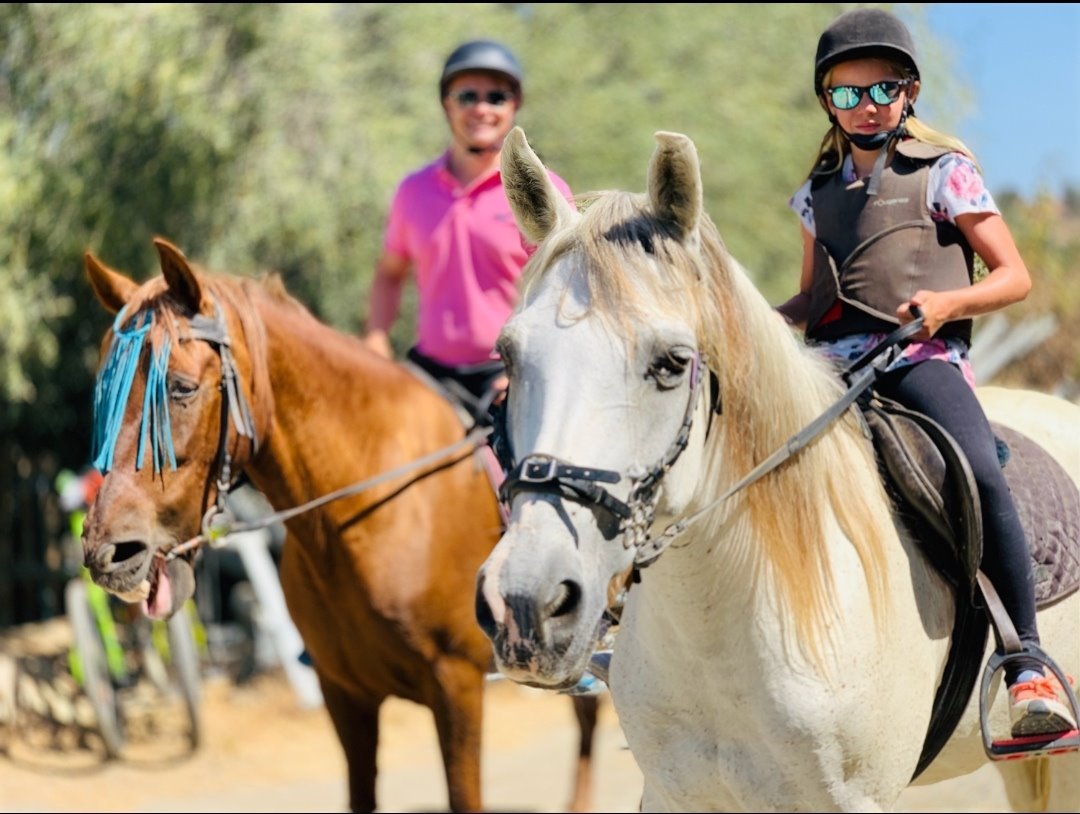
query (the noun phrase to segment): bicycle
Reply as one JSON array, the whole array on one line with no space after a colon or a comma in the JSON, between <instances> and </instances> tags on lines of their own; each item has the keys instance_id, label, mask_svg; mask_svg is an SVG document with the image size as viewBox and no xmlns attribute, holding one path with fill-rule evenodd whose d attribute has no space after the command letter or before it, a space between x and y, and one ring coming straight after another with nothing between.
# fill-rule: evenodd
<instances>
[{"instance_id":1,"label":"bicycle","mask_svg":"<svg viewBox=\"0 0 1080 814\"><path fill-rule=\"evenodd\" d=\"M72 631L73 641L68 655L69 669L87 696L95 713L107 758L117 758L121 754L129 721L128 710L136 693L146 686L153 688L158 699L180 695L184 706L188 747L197 750L201 741L201 649L206 650L205 634L193 601L189 600L180 611L166 621L149 619L138 607L119 602L92 581L85 566L80 566L80 573L68 581L64 594L65 609ZM86 509L80 505L72 508L69 496L72 539L80 539ZM65 495L71 480L58 478L58 490Z\"/></svg>"}]
</instances>

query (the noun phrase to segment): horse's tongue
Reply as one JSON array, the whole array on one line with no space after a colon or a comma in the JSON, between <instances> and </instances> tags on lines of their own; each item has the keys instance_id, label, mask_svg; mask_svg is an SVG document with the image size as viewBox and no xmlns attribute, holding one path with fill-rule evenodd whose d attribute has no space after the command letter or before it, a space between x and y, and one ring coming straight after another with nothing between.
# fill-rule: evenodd
<instances>
[{"instance_id":1,"label":"horse's tongue","mask_svg":"<svg viewBox=\"0 0 1080 814\"><path fill-rule=\"evenodd\" d=\"M161 568L158 576L156 589L148 601L142 602L144 613L151 618L158 619L166 619L172 608L172 598L171 585L166 568Z\"/></svg>"}]
</instances>

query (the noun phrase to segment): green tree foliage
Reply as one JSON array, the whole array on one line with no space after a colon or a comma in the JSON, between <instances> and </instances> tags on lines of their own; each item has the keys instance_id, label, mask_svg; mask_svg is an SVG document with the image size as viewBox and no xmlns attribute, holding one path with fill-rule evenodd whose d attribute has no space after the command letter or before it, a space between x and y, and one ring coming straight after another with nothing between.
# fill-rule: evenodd
<instances>
[{"instance_id":1,"label":"green tree foliage","mask_svg":"<svg viewBox=\"0 0 1080 814\"><path fill-rule=\"evenodd\" d=\"M162 234L212 270L243 274L279 271L290 291L325 321L347 331L359 330L388 203L397 180L444 150L448 135L436 91L445 54L465 38L492 36L513 46L525 68L525 103L519 119L538 153L578 192L607 188L643 189L655 130L683 131L694 139L701 155L707 207L731 248L772 302L784 300L796 287L801 251L796 220L785 203L804 177L827 124L810 88L817 34L846 4L176 4L101 4L7 4L0 7L0 126L0 420L3 435L31 448L58 450L64 464L78 467L88 456L90 395L100 339L110 320L93 298L81 267L88 247L109 264L143 278L157 272L151 237ZM402 320L394 337L399 350L411 341L410 321ZM921 51L937 61L936 45L918 28ZM949 88L944 72L928 66L923 74Z\"/></svg>"},{"instance_id":2,"label":"green tree foliage","mask_svg":"<svg viewBox=\"0 0 1080 814\"><path fill-rule=\"evenodd\" d=\"M1076 272L1080 267L1080 214L1073 205L1080 195L1080 190L1068 189L1061 201L1042 193L1030 202L1016 196L1008 196L1001 203L1002 212L1010 225L1020 251L1032 277L1032 291L1026 301L1010 310L1010 317L1017 320L1053 313L1058 326L1056 333L1046 341L1037 354L1013 364L1001 378L1003 383L1046 390L1062 388L1067 396L1080 397L1080 291L1075 283Z\"/></svg>"},{"instance_id":3,"label":"green tree foliage","mask_svg":"<svg viewBox=\"0 0 1080 814\"><path fill-rule=\"evenodd\" d=\"M108 320L94 302L82 272L81 251L90 246L116 264L137 270L146 266L152 252L148 238L157 233L205 241L223 205L218 196L252 128L242 77L230 67L238 59L237 32L255 11L237 6L228 21L215 19L216 11L195 6L11 4L0 7L4 104L0 127L4 136L3 177L11 192L0 212L0 290L28 329L18 345L6 345L10 323L5 322L3 391L5 433L15 427L24 443L45 443L73 432L86 436L90 383L99 340Z\"/></svg>"}]
</instances>

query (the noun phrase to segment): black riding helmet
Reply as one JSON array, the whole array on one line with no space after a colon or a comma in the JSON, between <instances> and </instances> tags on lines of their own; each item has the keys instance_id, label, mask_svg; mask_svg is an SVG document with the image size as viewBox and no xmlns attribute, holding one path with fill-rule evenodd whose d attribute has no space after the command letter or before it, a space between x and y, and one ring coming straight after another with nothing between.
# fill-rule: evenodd
<instances>
[{"instance_id":1,"label":"black riding helmet","mask_svg":"<svg viewBox=\"0 0 1080 814\"><path fill-rule=\"evenodd\" d=\"M890 144L906 135L906 119L915 112L909 96L896 129L870 135L851 133L843 130L826 103L823 85L825 75L837 64L861 58L878 58L893 61L905 67L911 79L918 80L920 76L915 56L914 42L906 26L891 13L875 8L860 8L843 13L824 31L819 39L815 60L814 83L815 93L833 125L853 144L861 149L878 151L867 189L867 195L877 195Z\"/></svg>"},{"instance_id":2,"label":"black riding helmet","mask_svg":"<svg viewBox=\"0 0 1080 814\"><path fill-rule=\"evenodd\" d=\"M516 57L504 44L490 40L475 40L461 44L450 54L445 63L440 80L440 98L445 97L449 83L456 75L468 71L488 71L498 73L510 81L520 107L523 97L521 86L522 78L522 69Z\"/></svg>"},{"instance_id":3,"label":"black riding helmet","mask_svg":"<svg viewBox=\"0 0 1080 814\"><path fill-rule=\"evenodd\" d=\"M822 34L819 40L815 60L814 83L815 95L822 96L824 75L838 63L859 58L876 57L894 60L905 66L910 71L912 79L919 79L920 75L915 56L915 45L910 33L904 24L891 13L875 8L859 8L841 14Z\"/></svg>"}]
</instances>

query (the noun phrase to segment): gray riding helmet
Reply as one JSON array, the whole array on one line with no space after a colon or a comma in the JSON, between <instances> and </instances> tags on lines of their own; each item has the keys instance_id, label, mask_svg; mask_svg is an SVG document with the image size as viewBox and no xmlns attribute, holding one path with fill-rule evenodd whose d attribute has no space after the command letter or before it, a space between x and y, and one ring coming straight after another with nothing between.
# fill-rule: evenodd
<instances>
[{"instance_id":1,"label":"gray riding helmet","mask_svg":"<svg viewBox=\"0 0 1080 814\"><path fill-rule=\"evenodd\" d=\"M522 83L523 73L520 64L515 56L504 44L491 40L473 40L460 45L450 54L445 63L440 80L440 99L445 97L449 83L456 75L468 71L488 71L500 74L510 81L520 106L523 100Z\"/></svg>"},{"instance_id":2,"label":"gray riding helmet","mask_svg":"<svg viewBox=\"0 0 1080 814\"><path fill-rule=\"evenodd\" d=\"M815 95L821 96L823 89L822 85L825 74L837 63L867 57L876 57L896 60L910 71L912 79L919 79L920 75L916 60L914 42L907 27L893 14L877 8L859 8L841 14L822 34L819 41L815 58L814 85Z\"/></svg>"}]
</instances>

